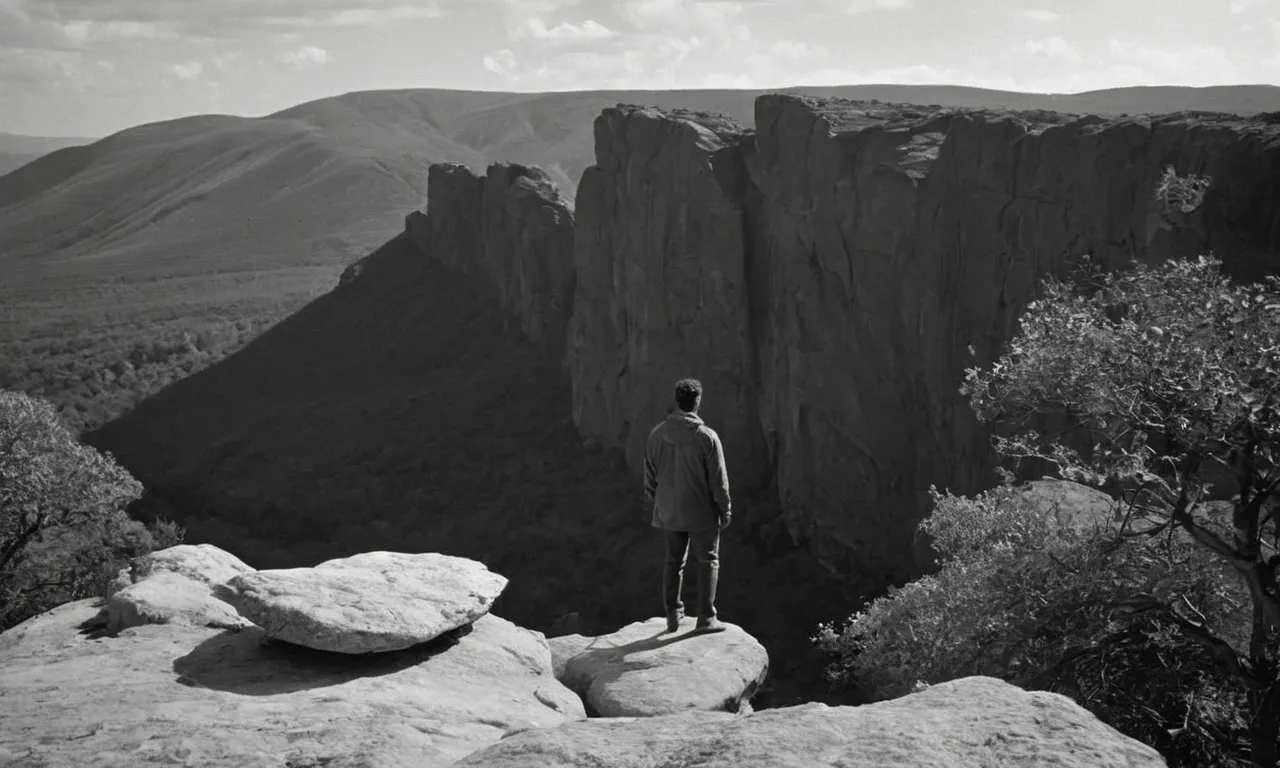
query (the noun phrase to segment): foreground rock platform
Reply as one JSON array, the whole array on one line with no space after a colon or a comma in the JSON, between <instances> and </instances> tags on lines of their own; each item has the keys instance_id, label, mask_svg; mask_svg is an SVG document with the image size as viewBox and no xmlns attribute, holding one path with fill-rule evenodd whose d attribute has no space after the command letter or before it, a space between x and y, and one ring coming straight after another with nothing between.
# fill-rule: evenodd
<instances>
[{"instance_id":1,"label":"foreground rock platform","mask_svg":"<svg viewBox=\"0 0 1280 768\"><path fill-rule=\"evenodd\" d=\"M694 631L695 619L683 619L679 632L667 634L665 619L657 618L628 625L613 633L587 640L578 636L556 644L567 650L581 649L563 662L562 682L582 697L589 715L596 717L654 716L693 710L737 712L760 689L767 675L769 663L767 651L756 639L735 625L726 623L727 631L704 635Z\"/></svg>"},{"instance_id":2,"label":"foreground rock platform","mask_svg":"<svg viewBox=\"0 0 1280 768\"><path fill-rule=\"evenodd\" d=\"M108 637L100 600L72 602L0 634L0 765L117 768L157 765L190 765L204 768L317 767L441 768L515 730L552 726L585 716L580 699L552 677L550 653L543 636L491 615L434 642L403 651L357 656L322 652L268 640L260 628L226 631L177 623L139 626Z\"/></svg>"},{"instance_id":3,"label":"foreground rock platform","mask_svg":"<svg viewBox=\"0 0 1280 768\"><path fill-rule=\"evenodd\" d=\"M475 560L434 553L369 552L321 563L313 568L267 570L238 575L216 590L217 596L234 606L239 613L264 629L269 637L314 649L347 654L375 653L401 650L425 642L484 617L508 581Z\"/></svg>"},{"instance_id":4,"label":"foreground rock platform","mask_svg":"<svg viewBox=\"0 0 1280 768\"><path fill-rule=\"evenodd\" d=\"M1028 692L993 678L971 677L943 684L891 701L857 707L829 707L820 703L767 710L744 716L711 712L693 712L649 718L592 719L513 735L460 761L457 768L637 768L664 765L706 768L990 768L1005 766L1026 768L1155 768L1167 765L1155 750L1110 728L1066 697L1042 692Z\"/></svg>"}]
</instances>

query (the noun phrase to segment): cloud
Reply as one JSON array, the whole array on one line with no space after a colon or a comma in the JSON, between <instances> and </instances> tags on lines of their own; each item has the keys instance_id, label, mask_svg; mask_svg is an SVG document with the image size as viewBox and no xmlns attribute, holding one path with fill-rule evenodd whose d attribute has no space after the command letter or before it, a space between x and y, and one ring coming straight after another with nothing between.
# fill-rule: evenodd
<instances>
[{"instance_id":1,"label":"cloud","mask_svg":"<svg viewBox=\"0 0 1280 768\"><path fill-rule=\"evenodd\" d=\"M529 38L551 44L564 44L568 45L594 42L617 37L618 33L593 20L588 19L579 24L564 22L550 28L539 16L530 16L525 22L512 36L516 39Z\"/></svg>"},{"instance_id":2,"label":"cloud","mask_svg":"<svg viewBox=\"0 0 1280 768\"><path fill-rule=\"evenodd\" d=\"M843 10L846 14L857 15L880 12L911 10L915 5L915 0L842 0Z\"/></svg>"},{"instance_id":3,"label":"cloud","mask_svg":"<svg viewBox=\"0 0 1280 768\"><path fill-rule=\"evenodd\" d=\"M204 65L198 61L190 61L188 62L175 64L171 66L171 70L180 78L184 80L192 80L199 77L204 71Z\"/></svg>"},{"instance_id":4,"label":"cloud","mask_svg":"<svg viewBox=\"0 0 1280 768\"><path fill-rule=\"evenodd\" d=\"M1239 68L1222 49L1210 46L1186 45L1173 49L1156 48L1133 40L1111 39L1106 46L1111 65L1121 67L1134 77L1128 79L1136 84L1191 85L1210 85L1241 80Z\"/></svg>"},{"instance_id":5,"label":"cloud","mask_svg":"<svg viewBox=\"0 0 1280 768\"><path fill-rule=\"evenodd\" d=\"M1074 45L1060 37L1055 36L1025 41L1021 47L1022 52L1033 57L1045 59L1066 64L1080 64L1085 60Z\"/></svg>"},{"instance_id":6,"label":"cloud","mask_svg":"<svg viewBox=\"0 0 1280 768\"><path fill-rule=\"evenodd\" d=\"M226 71L230 69L237 63L242 60L243 56L240 52L236 51L227 52L216 54L211 57L211 62L214 68L220 71Z\"/></svg>"},{"instance_id":7,"label":"cloud","mask_svg":"<svg viewBox=\"0 0 1280 768\"><path fill-rule=\"evenodd\" d=\"M291 68L300 70L305 68L322 66L330 60L327 49L311 45L277 53L277 59Z\"/></svg>"},{"instance_id":8,"label":"cloud","mask_svg":"<svg viewBox=\"0 0 1280 768\"><path fill-rule=\"evenodd\" d=\"M514 53L511 49L501 49L484 56L481 63L485 69L495 74L509 78L514 78L518 76L519 65Z\"/></svg>"},{"instance_id":9,"label":"cloud","mask_svg":"<svg viewBox=\"0 0 1280 768\"><path fill-rule=\"evenodd\" d=\"M93 0L0 0L0 42L52 48L106 41L164 39L179 37L216 38L239 38L319 27L359 27L437 18L445 14L448 5L491 0L263 0L115 0L106 3ZM63 40L53 39L52 30Z\"/></svg>"},{"instance_id":10,"label":"cloud","mask_svg":"<svg viewBox=\"0 0 1280 768\"><path fill-rule=\"evenodd\" d=\"M151 40L173 39L179 37L179 33L171 24L163 22L113 21L103 22L81 20L62 24L62 31L71 42L79 44L108 41Z\"/></svg>"},{"instance_id":11,"label":"cloud","mask_svg":"<svg viewBox=\"0 0 1280 768\"><path fill-rule=\"evenodd\" d=\"M831 57L831 50L820 44L813 44L808 42L779 39L769 47L768 52L773 58L788 60L812 60L825 59Z\"/></svg>"},{"instance_id":12,"label":"cloud","mask_svg":"<svg viewBox=\"0 0 1280 768\"><path fill-rule=\"evenodd\" d=\"M1042 9L1026 9L1018 12L1017 15L1021 19L1037 23L1046 24L1056 23L1062 19L1062 15L1054 11Z\"/></svg>"}]
</instances>

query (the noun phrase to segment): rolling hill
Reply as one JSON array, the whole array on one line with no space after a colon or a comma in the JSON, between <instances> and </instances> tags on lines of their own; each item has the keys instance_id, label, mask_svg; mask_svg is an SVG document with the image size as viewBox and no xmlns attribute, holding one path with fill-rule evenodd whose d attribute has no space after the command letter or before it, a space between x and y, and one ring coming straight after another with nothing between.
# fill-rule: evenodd
<instances>
[{"instance_id":1,"label":"rolling hill","mask_svg":"<svg viewBox=\"0 0 1280 768\"><path fill-rule=\"evenodd\" d=\"M92 143L96 139L83 137L47 137L12 134L0 132L0 177L44 155L62 148Z\"/></svg>"}]
</instances>

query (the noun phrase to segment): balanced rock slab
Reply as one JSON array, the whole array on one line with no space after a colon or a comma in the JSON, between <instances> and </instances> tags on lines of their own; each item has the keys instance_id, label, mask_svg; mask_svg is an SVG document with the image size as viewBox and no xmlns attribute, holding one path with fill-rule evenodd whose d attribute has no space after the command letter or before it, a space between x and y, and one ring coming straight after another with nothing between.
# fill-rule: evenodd
<instances>
[{"instance_id":1,"label":"balanced rock slab","mask_svg":"<svg viewBox=\"0 0 1280 768\"><path fill-rule=\"evenodd\" d=\"M982 768L1156 768L1166 766L1164 759L1152 748L1114 730L1063 695L1041 692L1028 692L993 678L971 677L943 684L891 701L856 707L831 707L817 703L760 711L746 716L698 711L648 718L617 718L576 721L545 730L519 732L458 762L456 768L596 768L639 768L660 765L696 765L700 768Z\"/></svg>"},{"instance_id":2,"label":"balanced rock slab","mask_svg":"<svg viewBox=\"0 0 1280 768\"><path fill-rule=\"evenodd\" d=\"M486 614L507 584L506 578L489 570L485 565L471 559L434 553L415 554L378 551L327 561L312 568L265 570L237 576L216 592L246 617L265 630L269 637L314 649L349 654L377 653L406 649L473 622Z\"/></svg>"},{"instance_id":3,"label":"balanced rock slab","mask_svg":"<svg viewBox=\"0 0 1280 768\"><path fill-rule=\"evenodd\" d=\"M709 634L694 633L695 619L683 619L679 632L667 634L665 618L656 618L626 626L616 632L596 638L565 663L561 682L582 696L589 714L596 717L654 716L691 710L735 712L759 690L767 675L769 663L767 650L747 632L730 623L724 632Z\"/></svg>"}]
</instances>

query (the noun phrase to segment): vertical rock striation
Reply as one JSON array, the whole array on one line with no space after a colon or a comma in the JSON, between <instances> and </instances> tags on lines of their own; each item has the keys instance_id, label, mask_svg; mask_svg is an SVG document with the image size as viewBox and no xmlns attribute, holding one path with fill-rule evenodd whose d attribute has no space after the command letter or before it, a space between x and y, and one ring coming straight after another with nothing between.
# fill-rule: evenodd
<instances>
[{"instance_id":1,"label":"vertical rock striation","mask_svg":"<svg viewBox=\"0 0 1280 768\"><path fill-rule=\"evenodd\" d=\"M776 491L792 535L832 569L900 581L920 572L915 526L926 512L929 485L969 494L991 483L994 464L987 433L958 392L966 368L993 362L1016 329L1018 315L1047 274L1062 276L1084 254L1110 267L1214 251L1237 277L1254 279L1280 266L1280 125L1267 118L1191 115L1107 119L1044 113L991 113L770 95L757 99L754 132L715 116L621 106L604 111L595 122L596 160L580 180L575 228L543 173L516 166L495 166L483 180L453 166L434 166L430 180L429 240L443 262L467 271L478 261L531 338L565 327L575 420L583 435L623 449L630 466L639 473L648 429L663 416L673 380L691 374L708 385L704 416L724 436L734 488ZM1213 179L1199 209L1170 216L1156 202L1154 192L1164 167ZM573 296L572 315L562 313L567 285Z\"/></svg>"},{"instance_id":2,"label":"vertical rock striation","mask_svg":"<svg viewBox=\"0 0 1280 768\"><path fill-rule=\"evenodd\" d=\"M530 339L546 345L557 354L563 352L567 325L572 308L575 283L573 263L574 222L573 208L541 169L500 163L491 165L482 178L460 164L437 164L429 168L427 214L413 213L406 219L406 235L417 248L453 270L477 275L493 286L500 302Z\"/></svg>"}]
</instances>

